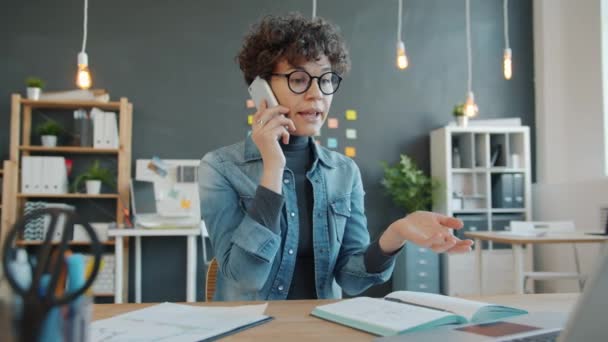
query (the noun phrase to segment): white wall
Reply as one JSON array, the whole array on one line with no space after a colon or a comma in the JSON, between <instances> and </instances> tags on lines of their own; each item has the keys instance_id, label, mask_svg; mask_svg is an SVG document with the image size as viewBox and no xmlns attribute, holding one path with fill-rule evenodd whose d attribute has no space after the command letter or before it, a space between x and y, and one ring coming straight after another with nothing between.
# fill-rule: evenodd
<instances>
[{"instance_id":1,"label":"white wall","mask_svg":"<svg viewBox=\"0 0 608 342\"><path fill-rule=\"evenodd\" d=\"M534 34L537 147L537 182L533 187L534 209L534 219L539 220L573 219L579 230L589 231L600 230L600 208L608 206L608 180L605 176L606 166L604 128L604 95L602 59L602 50L607 48L603 41L608 38L602 34L602 10L606 11L607 0L535 0L533 4L534 20ZM539 248L536 254L537 267L544 269L571 269L573 265L570 246L565 245L548 248ZM598 253L597 246L581 245L583 269L589 270ZM576 290L575 282L552 283L540 288L550 291L563 291Z\"/></svg>"}]
</instances>

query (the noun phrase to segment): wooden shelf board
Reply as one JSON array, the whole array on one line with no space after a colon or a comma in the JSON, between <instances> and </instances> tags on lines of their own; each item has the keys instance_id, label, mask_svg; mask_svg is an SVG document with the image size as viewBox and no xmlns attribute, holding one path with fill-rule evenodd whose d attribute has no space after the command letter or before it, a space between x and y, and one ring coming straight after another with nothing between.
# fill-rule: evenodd
<instances>
[{"instance_id":1,"label":"wooden shelf board","mask_svg":"<svg viewBox=\"0 0 608 342\"><path fill-rule=\"evenodd\" d=\"M54 153L52 152L61 153L71 153L94 154L118 154L120 149L114 149L96 148L90 147L68 146L53 147L35 146L21 146L18 148L22 151L33 152L43 152Z\"/></svg>"},{"instance_id":2,"label":"wooden shelf board","mask_svg":"<svg viewBox=\"0 0 608 342\"><path fill-rule=\"evenodd\" d=\"M38 240L16 240L15 244L20 247L27 246L38 246L42 245L44 241ZM82 241L70 241L69 244L71 246L87 246L92 244L90 242ZM112 246L115 244L115 240L110 240L106 241L100 243L103 245L110 246ZM56 245L60 242L53 242L53 245Z\"/></svg>"},{"instance_id":3,"label":"wooden shelf board","mask_svg":"<svg viewBox=\"0 0 608 342\"><path fill-rule=\"evenodd\" d=\"M119 198L119 194L103 194L93 195L77 193L63 194L38 194L18 193L16 197L20 198L71 198L75 199L82 198L92 198L111 199L115 199Z\"/></svg>"},{"instance_id":4,"label":"wooden shelf board","mask_svg":"<svg viewBox=\"0 0 608 342\"><path fill-rule=\"evenodd\" d=\"M28 106L32 108L47 108L70 109L89 108L96 107L101 109L120 110L120 102L111 102L89 101L60 101L38 100L21 99L20 103L24 106Z\"/></svg>"},{"instance_id":5,"label":"wooden shelf board","mask_svg":"<svg viewBox=\"0 0 608 342\"><path fill-rule=\"evenodd\" d=\"M93 296L98 297L114 297L114 293L93 293Z\"/></svg>"}]
</instances>

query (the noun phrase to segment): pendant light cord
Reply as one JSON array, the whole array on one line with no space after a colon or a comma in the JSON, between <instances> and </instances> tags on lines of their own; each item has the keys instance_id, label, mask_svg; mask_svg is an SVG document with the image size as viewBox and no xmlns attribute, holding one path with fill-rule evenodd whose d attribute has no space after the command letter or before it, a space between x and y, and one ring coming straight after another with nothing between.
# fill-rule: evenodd
<instances>
[{"instance_id":1,"label":"pendant light cord","mask_svg":"<svg viewBox=\"0 0 608 342\"><path fill-rule=\"evenodd\" d=\"M508 31L509 28L508 23L508 0L503 0L503 12L504 30L505 48L508 49L510 48L509 36Z\"/></svg>"},{"instance_id":2,"label":"pendant light cord","mask_svg":"<svg viewBox=\"0 0 608 342\"><path fill-rule=\"evenodd\" d=\"M317 2L316 0L312 0L312 17L313 19L316 18L317 6Z\"/></svg>"},{"instance_id":3,"label":"pendant light cord","mask_svg":"<svg viewBox=\"0 0 608 342\"><path fill-rule=\"evenodd\" d=\"M84 0L84 12L83 31L83 35L82 48L81 52L85 52L87 39L87 35L88 17L88 0Z\"/></svg>"},{"instance_id":4,"label":"pendant light cord","mask_svg":"<svg viewBox=\"0 0 608 342\"><path fill-rule=\"evenodd\" d=\"M402 0L399 0L398 3L398 28L397 37L398 37L397 41L400 42L402 41L401 35L402 27L402 13L403 7Z\"/></svg>"},{"instance_id":5,"label":"pendant light cord","mask_svg":"<svg viewBox=\"0 0 608 342\"><path fill-rule=\"evenodd\" d=\"M467 54L468 76L468 81L467 85L469 94L472 90L472 62L471 49L470 16L470 0L465 0L466 14L465 19L466 17L466 32Z\"/></svg>"}]
</instances>

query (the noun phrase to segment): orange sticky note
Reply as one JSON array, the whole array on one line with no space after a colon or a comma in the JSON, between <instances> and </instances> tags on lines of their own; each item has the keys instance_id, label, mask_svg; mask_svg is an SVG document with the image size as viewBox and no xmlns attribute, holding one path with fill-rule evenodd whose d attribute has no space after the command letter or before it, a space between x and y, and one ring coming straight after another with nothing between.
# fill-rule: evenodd
<instances>
[{"instance_id":1,"label":"orange sticky note","mask_svg":"<svg viewBox=\"0 0 608 342\"><path fill-rule=\"evenodd\" d=\"M336 118L329 118L328 121L328 127L332 129L334 129L338 128L339 124L339 120Z\"/></svg>"},{"instance_id":2,"label":"orange sticky note","mask_svg":"<svg viewBox=\"0 0 608 342\"><path fill-rule=\"evenodd\" d=\"M181 202L181 207L184 209L189 209L191 205L191 201L187 199L182 199Z\"/></svg>"},{"instance_id":3,"label":"orange sticky note","mask_svg":"<svg viewBox=\"0 0 608 342\"><path fill-rule=\"evenodd\" d=\"M345 150L345 155L349 157L355 157L356 155L356 148L354 147L346 147Z\"/></svg>"},{"instance_id":4,"label":"orange sticky note","mask_svg":"<svg viewBox=\"0 0 608 342\"><path fill-rule=\"evenodd\" d=\"M255 102L251 99L247 99L246 102L246 108L255 108Z\"/></svg>"},{"instance_id":5,"label":"orange sticky note","mask_svg":"<svg viewBox=\"0 0 608 342\"><path fill-rule=\"evenodd\" d=\"M349 109L348 111L347 109L345 115L347 120L351 120L352 121L357 120L357 111L355 110Z\"/></svg>"},{"instance_id":6,"label":"orange sticky note","mask_svg":"<svg viewBox=\"0 0 608 342\"><path fill-rule=\"evenodd\" d=\"M253 115L248 115L247 121L248 123L248 125L252 125L253 123Z\"/></svg>"}]
</instances>

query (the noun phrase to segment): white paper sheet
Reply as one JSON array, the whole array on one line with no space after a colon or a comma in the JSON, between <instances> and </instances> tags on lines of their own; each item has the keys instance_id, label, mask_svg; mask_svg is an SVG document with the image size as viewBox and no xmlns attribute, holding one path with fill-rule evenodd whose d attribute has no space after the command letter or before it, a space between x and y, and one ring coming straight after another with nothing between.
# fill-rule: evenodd
<instances>
[{"instance_id":1,"label":"white paper sheet","mask_svg":"<svg viewBox=\"0 0 608 342\"><path fill-rule=\"evenodd\" d=\"M197 341L215 336L267 318L264 314L267 304L252 305L232 307L206 307L169 303L163 303L154 306L120 315L107 319L95 321L91 325L91 341L174 341L178 342Z\"/></svg>"}]
</instances>

